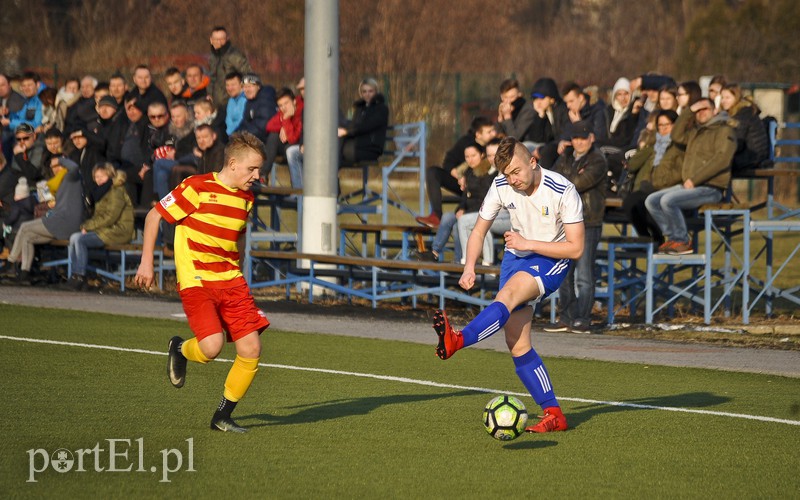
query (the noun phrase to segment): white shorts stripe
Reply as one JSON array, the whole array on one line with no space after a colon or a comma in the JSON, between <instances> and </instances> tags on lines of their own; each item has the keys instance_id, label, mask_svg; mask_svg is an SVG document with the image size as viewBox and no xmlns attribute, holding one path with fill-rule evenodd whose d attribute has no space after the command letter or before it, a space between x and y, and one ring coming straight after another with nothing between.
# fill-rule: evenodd
<instances>
[{"instance_id":1,"label":"white shorts stripe","mask_svg":"<svg viewBox=\"0 0 800 500\"><path fill-rule=\"evenodd\" d=\"M553 275L561 273L569 264L569 259L560 259L545 275Z\"/></svg>"}]
</instances>

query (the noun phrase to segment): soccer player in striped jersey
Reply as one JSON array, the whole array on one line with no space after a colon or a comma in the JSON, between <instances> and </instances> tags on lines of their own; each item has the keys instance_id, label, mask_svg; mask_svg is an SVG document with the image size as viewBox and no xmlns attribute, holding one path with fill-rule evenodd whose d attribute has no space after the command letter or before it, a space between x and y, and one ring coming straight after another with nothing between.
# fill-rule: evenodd
<instances>
[{"instance_id":1,"label":"soccer player in striped jersey","mask_svg":"<svg viewBox=\"0 0 800 500\"><path fill-rule=\"evenodd\" d=\"M452 328L444 311L438 309L434 316L434 327L439 339L436 353L442 359L447 359L460 349L476 343L504 328L506 341L514 361L517 374L538 405L542 407L544 415L540 422L527 428L527 432L546 432L567 430L567 422L555 396L548 373L541 358L532 347L530 338L533 309L530 304L546 297L558 289L569 270L570 260L579 258L584 251L584 229L582 203L574 185L561 175L541 168L523 144L510 136L501 142L495 157L495 164L500 173L485 198L475 226L468 239L465 268L458 284L468 291L475 283L475 264L482 251L482 243L493 221L503 207L510 213L511 230L504 233L505 251L502 262L499 291L494 302L487 307L460 332Z\"/></svg>"},{"instance_id":2,"label":"soccer player in striped jersey","mask_svg":"<svg viewBox=\"0 0 800 500\"><path fill-rule=\"evenodd\" d=\"M194 337L186 341L175 335L169 343L167 372L171 383L177 388L184 386L187 360L205 364L218 356L226 340L234 342L237 354L224 385L223 397L211 421L211 429L230 432L247 432L232 420L231 414L237 403L246 393L256 374L261 351L260 333L270 325L266 316L256 305L240 269L240 250L243 245L249 213L255 200L249 188L259 179L259 170L264 160L263 143L251 134L244 132L232 135L225 149L221 171L189 177L167 195L148 213L145 223L142 258L135 280L140 287L149 288L154 282L153 253L161 219L175 225L175 259L179 294Z\"/></svg>"}]
</instances>

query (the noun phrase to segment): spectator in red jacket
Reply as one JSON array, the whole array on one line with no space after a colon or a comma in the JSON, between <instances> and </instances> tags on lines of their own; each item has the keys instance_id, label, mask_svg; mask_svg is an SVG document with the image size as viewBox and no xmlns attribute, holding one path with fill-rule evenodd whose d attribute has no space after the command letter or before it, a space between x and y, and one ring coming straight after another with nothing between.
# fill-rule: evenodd
<instances>
[{"instance_id":1,"label":"spectator in red jacket","mask_svg":"<svg viewBox=\"0 0 800 500\"><path fill-rule=\"evenodd\" d=\"M303 101L296 99L291 89L284 87L277 92L276 97L278 112L269 121L265 127L268 134L266 144L266 158L261 172L262 182L266 183L276 157L280 155L285 155L288 147L299 143L302 136Z\"/></svg>"}]
</instances>

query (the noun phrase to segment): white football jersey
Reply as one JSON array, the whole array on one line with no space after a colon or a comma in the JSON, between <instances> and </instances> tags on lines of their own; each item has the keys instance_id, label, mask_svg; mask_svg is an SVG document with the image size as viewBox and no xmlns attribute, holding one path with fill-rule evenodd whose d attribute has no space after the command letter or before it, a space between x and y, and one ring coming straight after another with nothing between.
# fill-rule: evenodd
<instances>
[{"instance_id":1,"label":"white football jersey","mask_svg":"<svg viewBox=\"0 0 800 500\"><path fill-rule=\"evenodd\" d=\"M583 222L582 201L573 184L563 176L555 172L541 168L541 179L539 185L531 196L512 187L504 176L498 175L491 186L478 213L484 219L493 221L502 208L507 209L510 215L511 230L519 233L527 240L558 242L565 240L564 224ZM519 257L528 256L531 252L509 249L505 249Z\"/></svg>"}]
</instances>

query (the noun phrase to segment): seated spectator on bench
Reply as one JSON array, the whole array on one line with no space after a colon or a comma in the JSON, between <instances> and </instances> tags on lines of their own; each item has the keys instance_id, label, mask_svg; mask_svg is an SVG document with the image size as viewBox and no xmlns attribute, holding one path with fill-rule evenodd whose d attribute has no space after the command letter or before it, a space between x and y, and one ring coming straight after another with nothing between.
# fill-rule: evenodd
<instances>
[{"instance_id":1,"label":"seated spectator on bench","mask_svg":"<svg viewBox=\"0 0 800 500\"><path fill-rule=\"evenodd\" d=\"M18 274L13 268L6 273L5 277L15 277L18 284L31 284L30 271L34 260L35 250L35 245L49 242L56 239L68 239L71 234L79 230L83 219L84 209L83 192L79 166L74 162L62 156L53 167L56 174L58 169L65 168L67 172L55 197L55 205L49 210L45 216L22 224L13 245L8 261L19 265Z\"/></svg>"},{"instance_id":2,"label":"seated spectator on bench","mask_svg":"<svg viewBox=\"0 0 800 500\"><path fill-rule=\"evenodd\" d=\"M15 113L10 114L11 126L16 127L23 123L28 124L38 133L44 132L41 128L42 122L42 103L39 97L39 89L40 78L38 74L29 71L22 74L20 85L20 91L25 100L21 109Z\"/></svg>"},{"instance_id":3,"label":"seated spectator on bench","mask_svg":"<svg viewBox=\"0 0 800 500\"><path fill-rule=\"evenodd\" d=\"M15 117L17 112L22 109L25 100L22 95L14 90L7 75L0 73L0 143L2 146L2 154L5 158L7 163L11 163L13 156L12 151L12 147L14 143L14 132L19 123L12 124L12 118Z\"/></svg>"},{"instance_id":4,"label":"seated spectator on bench","mask_svg":"<svg viewBox=\"0 0 800 500\"><path fill-rule=\"evenodd\" d=\"M70 159L79 165L82 180L84 188L84 192L89 192L95 187L91 173L94 166L99 162L104 160L102 153L95 145L89 142L88 137L88 132L82 128L74 131L70 134L70 140L73 147L69 154Z\"/></svg>"},{"instance_id":5,"label":"seated spectator on bench","mask_svg":"<svg viewBox=\"0 0 800 500\"><path fill-rule=\"evenodd\" d=\"M597 140L594 145L598 146L613 147L621 153L625 152L633 141L633 135L635 131L638 119L638 116L632 113L633 104L634 102L631 98L631 89L630 82L627 78L621 77L616 82L612 89L611 102L607 107L606 113L609 118L608 135L606 140Z\"/></svg>"},{"instance_id":6,"label":"seated spectator on bench","mask_svg":"<svg viewBox=\"0 0 800 500\"><path fill-rule=\"evenodd\" d=\"M695 81L684 81L678 86L677 95L678 107L676 111L679 115L691 105L699 100L702 96L702 91L700 85Z\"/></svg>"},{"instance_id":7,"label":"seated spectator on bench","mask_svg":"<svg viewBox=\"0 0 800 500\"><path fill-rule=\"evenodd\" d=\"M421 254L421 260L434 261L440 261L447 242L453 233L455 241L455 261L460 262L462 258L462 246L458 238L458 232L453 231L459 218L468 213L478 212L485 197L497 173L486 157L486 152L483 146L473 143L465 148L464 153L466 163L468 167L462 180L463 190L461 200L455 212L448 212L443 216L432 245L431 251ZM483 258L485 263L489 253L485 237Z\"/></svg>"},{"instance_id":8,"label":"seated spectator on bench","mask_svg":"<svg viewBox=\"0 0 800 500\"><path fill-rule=\"evenodd\" d=\"M657 117L660 111L665 110L669 110L676 111L678 107L677 86L670 84L666 84L658 90L658 101L656 106L647 116L644 128L639 131L638 142L640 146L643 143L652 143L655 139L657 131L656 122Z\"/></svg>"},{"instance_id":9,"label":"seated spectator on bench","mask_svg":"<svg viewBox=\"0 0 800 500\"><path fill-rule=\"evenodd\" d=\"M167 100L164 94L157 86L153 84L152 77L149 67L145 65L138 65L134 70L132 78L135 88L133 91L138 97L140 105L143 109L147 109L152 103L160 103L167 107Z\"/></svg>"},{"instance_id":10,"label":"seated spectator on bench","mask_svg":"<svg viewBox=\"0 0 800 500\"><path fill-rule=\"evenodd\" d=\"M595 140L605 140L607 136L607 118L605 104L601 99L592 105L589 97L577 83L569 82L563 89L564 101L568 111L568 122L563 127L555 150L549 145L537 150L541 158L541 165L545 168L552 168L558 158L571 144L572 125L583 120L589 123Z\"/></svg>"},{"instance_id":11,"label":"seated spectator on bench","mask_svg":"<svg viewBox=\"0 0 800 500\"><path fill-rule=\"evenodd\" d=\"M681 255L693 252L682 210L696 209L705 204L719 202L730 181L731 175L731 162L736 149L735 131L728 123L727 113L718 114L711 99L704 98L690 106L689 111L680 115L673 128L671 135L673 143L686 149L682 169L682 183L653 193L646 198L645 205L667 240L658 249L659 253L664 253ZM688 129L689 122L693 119L698 125L694 128Z\"/></svg>"},{"instance_id":12,"label":"seated spectator on bench","mask_svg":"<svg viewBox=\"0 0 800 500\"><path fill-rule=\"evenodd\" d=\"M287 147L299 144L302 135L303 119L303 100L297 101L291 89L284 87L277 92L276 96L278 111L269 121L266 126L268 134L265 146L266 158L260 174L262 183L266 184L276 158L279 155L287 156ZM290 165L290 175L293 187L302 189L302 177L301 172L293 172Z\"/></svg>"},{"instance_id":13,"label":"seated spectator on bench","mask_svg":"<svg viewBox=\"0 0 800 500\"><path fill-rule=\"evenodd\" d=\"M213 127L207 124L202 124L195 129L195 137L197 144L193 154L195 158L193 165L176 165L172 170L169 185L171 190L178 186L184 179L192 175L214 172L219 172L223 164L225 146L219 139Z\"/></svg>"},{"instance_id":14,"label":"seated spectator on bench","mask_svg":"<svg viewBox=\"0 0 800 500\"><path fill-rule=\"evenodd\" d=\"M174 148L166 148L162 158L157 158L153 163L153 185L156 196L161 200L173 187L169 182L171 171L177 165L191 165L195 163L195 157L193 153L196 146L193 121L190 117L188 108L183 101L174 101L170 107L170 114L169 133L175 140Z\"/></svg>"},{"instance_id":15,"label":"seated spectator on bench","mask_svg":"<svg viewBox=\"0 0 800 500\"><path fill-rule=\"evenodd\" d=\"M0 254L0 260L6 260L8 257L13 246L13 242L22 224L33 219L36 202L30 190L25 177L20 177L13 193L13 200L7 206L4 202L0 208L0 216L5 212L2 222L2 233L0 236L0 247L3 251ZM4 162L4 158L0 158L0 163Z\"/></svg>"},{"instance_id":16,"label":"seated spectator on bench","mask_svg":"<svg viewBox=\"0 0 800 500\"><path fill-rule=\"evenodd\" d=\"M366 78L360 82L358 89L360 98L353 103L353 112L351 121L345 126L338 128L338 136L341 142L340 166L349 166L362 161L375 161L383 154L388 129L389 111L383 95L379 93L378 83L373 78Z\"/></svg>"},{"instance_id":17,"label":"seated spectator on bench","mask_svg":"<svg viewBox=\"0 0 800 500\"><path fill-rule=\"evenodd\" d=\"M37 141L37 135L32 126L26 123L22 123L16 128L15 133L16 142L13 147L13 159L11 163L11 168L19 175L26 177L29 185L33 186L37 181L48 178L50 173L46 166L42 163L44 156L44 149L40 141Z\"/></svg>"},{"instance_id":18,"label":"seated spectator on bench","mask_svg":"<svg viewBox=\"0 0 800 500\"><path fill-rule=\"evenodd\" d=\"M532 141L543 143L534 149L533 156L539 161L549 161L546 168L550 168L555 160L557 147L564 131L570 122L568 115L569 111L561 96L556 83L552 78L544 77L535 82L533 88L531 96L536 114L531 129Z\"/></svg>"},{"instance_id":19,"label":"seated spectator on bench","mask_svg":"<svg viewBox=\"0 0 800 500\"><path fill-rule=\"evenodd\" d=\"M171 104L182 99L183 93L189 89L185 79L177 67L170 67L165 71L164 80L171 95L168 96L169 102Z\"/></svg>"},{"instance_id":20,"label":"seated spectator on bench","mask_svg":"<svg viewBox=\"0 0 800 500\"><path fill-rule=\"evenodd\" d=\"M14 200L14 197L20 176L18 172L14 171L7 162L4 155L0 155L0 218L4 217ZM26 185L29 185L26 178Z\"/></svg>"},{"instance_id":21,"label":"seated spectator on bench","mask_svg":"<svg viewBox=\"0 0 800 500\"><path fill-rule=\"evenodd\" d=\"M246 99L243 118L239 126L238 131L246 131L254 135L264 143L267 138L267 132L266 127L268 122L276 113L276 93L273 85L263 85L258 75L251 73L243 75L243 89Z\"/></svg>"},{"instance_id":22,"label":"seated spectator on bench","mask_svg":"<svg viewBox=\"0 0 800 500\"><path fill-rule=\"evenodd\" d=\"M502 209L496 217L485 238L483 249L482 265L493 265L495 261L494 243L493 236L501 236L507 231L511 230L510 221L510 215L507 209ZM460 263L465 264L466 249L468 238L474 227L479 216L479 212L472 212L470 213L464 213L457 221L458 240L461 245L461 256ZM491 166L496 169L495 163L495 155L502 139L495 137L486 146L486 157ZM502 176L499 172L496 176Z\"/></svg>"},{"instance_id":23,"label":"seated spectator on bench","mask_svg":"<svg viewBox=\"0 0 800 500\"><path fill-rule=\"evenodd\" d=\"M529 150L535 149L535 145L531 138L531 127L533 123L535 112L532 105L527 103L522 94L518 80L511 78L503 81L500 86L500 103L498 107L497 123L502 132L507 136L515 137L519 141L524 143Z\"/></svg>"},{"instance_id":24,"label":"seated spectator on bench","mask_svg":"<svg viewBox=\"0 0 800 500\"><path fill-rule=\"evenodd\" d=\"M225 75L225 91L227 94L227 100L225 118L227 136L233 135L239 129L243 120L247 101L243 88L242 81L243 77L241 73L235 71Z\"/></svg>"},{"instance_id":25,"label":"seated spectator on bench","mask_svg":"<svg viewBox=\"0 0 800 500\"><path fill-rule=\"evenodd\" d=\"M209 101L208 88L210 81L209 76L205 75L200 65L196 64L190 64L185 71L185 78L188 88L182 93L181 98L186 102L190 109L199 101Z\"/></svg>"},{"instance_id":26,"label":"seated spectator on bench","mask_svg":"<svg viewBox=\"0 0 800 500\"><path fill-rule=\"evenodd\" d=\"M202 99L195 102L193 110L194 118L194 126L197 127L204 124L209 125L213 128L219 140L224 144L227 142L227 138L225 122L225 117L221 115L210 100L206 99Z\"/></svg>"},{"instance_id":27,"label":"seated spectator on bench","mask_svg":"<svg viewBox=\"0 0 800 500\"><path fill-rule=\"evenodd\" d=\"M637 126L633 136L630 148L636 148L642 132L646 126L651 113L657 110L659 99L659 90L666 85L675 85L674 79L666 75L652 74L646 74L631 80L631 92L634 93L638 90L642 93L635 101L631 112L636 115L638 119Z\"/></svg>"},{"instance_id":28,"label":"seated spectator on bench","mask_svg":"<svg viewBox=\"0 0 800 500\"><path fill-rule=\"evenodd\" d=\"M100 248L106 245L130 243L135 234L133 205L125 188L125 171L118 171L109 163L100 163L94 167L92 174L96 187L87 195L94 208L93 216L82 223L79 231L72 234L69 238L69 255L72 273L69 286L78 291L86 286L85 278L90 248Z\"/></svg>"},{"instance_id":29,"label":"seated spectator on bench","mask_svg":"<svg viewBox=\"0 0 800 500\"><path fill-rule=\"evenodd\" d=\"M682 183L681 170L683 159L683 150L672 144L671 133L678 116L676 112L671 110L662 110L655 114L657 131L651 140L640 142L640 148L628 161L628 175L633 176L632 191L624 196L622 209L640 237L650 237L658 248L665 241L658 225L645 207L645 200L651 193Z\"/></svg>"},{"instance_id":30,"label":"seated spectator on bench","mask_svg":"<svg viewBox=\"0 0 800 500\"><path fill-rule=\"evenodd\" d=\"M760 111L754 103L743 97L740 85L733 83L729 83L722 88L721 95L721 107L735 123L735 130L737 142L737 147L733 158L732 169L734 174L742 170L758 168L769 158L770 150L769 138L765 127L760 117Z\"/></svg>"},{"instance_id":31,"label":"seated spectator on bench","mask_svg":"<svg viewBox=\"0 0 800 500\"><path fill-rule=\"evenodd\" d=\"M484 147L496 137L497 132L491 121L487 117L479 116L474 118L467 133L456 141L454 146L446 152L441 166L434 165L426 167L425 173L427 194L431 204L431 213L427 216L419 216L415 218L417 222L435 229L439 226L442 215L442 188L456 195L461 196L463 192L459 182L467 167L464 161L464 150L470 145L476 143Z\"/></svg>"},{"instance_id":32,"label":"seated spectator on bench","mask_svg":"<svg viewBox=\"0 0 800 500\"><path fill-rule=\"evenodd\" d=\"M714 104L717 112L721 111L721 94L722 90L727 83L726 77L722 75L714 75L711 79L708 85L708 96Z\"/></svg>"}]
</instances>

